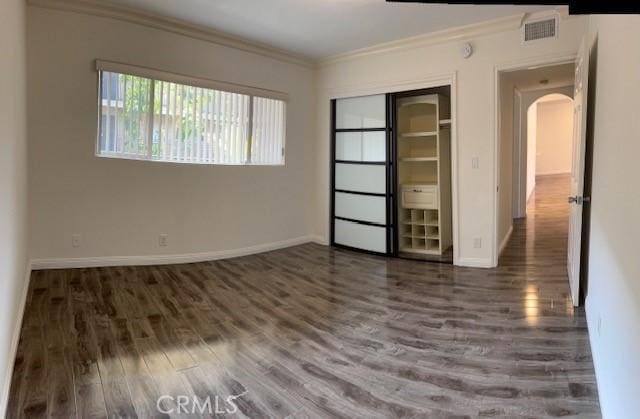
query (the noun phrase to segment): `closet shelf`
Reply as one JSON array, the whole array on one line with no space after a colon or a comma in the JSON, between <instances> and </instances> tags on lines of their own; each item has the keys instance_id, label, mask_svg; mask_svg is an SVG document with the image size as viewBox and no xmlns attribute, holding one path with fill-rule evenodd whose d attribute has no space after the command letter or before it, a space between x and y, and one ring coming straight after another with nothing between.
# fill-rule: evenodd
<instances>
[{"instance_id":1,"label":"closet shelf","mask_svg":"<svg viewBox=\"0 0 640 419\"><path fill-rule=\"evenodd\" d=\"M415 105L431 105L436 106L436 102L432 99L417 99L413 100L408 100L398 106L402 108Z\"/></svg>"},{"instance_id":2,"label":"closet shelf","mask_svg":"<svg viewBox=\"0 0 640 419\"><path fill-rule=\"evenodd\" d=\"M403 157L399 159L404 162L437 162L439 158L435 157Z\"/></svg>"},{"instance_id":3,"label":"closet shelf","mask_svg":"<svg viewBox=\"0 0 640 419\"><path fill-rule=\"evenodd\" d=\"M407 238L425 239L425 235L424 234L420 235L414 235L410 233L405 233L407 234L403 234L402 237Z\"/></svg>"},{"instance_id":4,"label":"closet shelf","mask_svg":"<svg viewBox=\"0 0 640 419\"><path fill-rule=\"evenodd\" d=\"M406 234L402 235L403 238L412 239L418 239L425 240L425 238L428 240L434 240L436 241L440 239L440 237L438 236L431 236L419 235Z\"/></svg>"},{"instance_id":5,"label":"closet shelf","mask_svg":"<svg viewBox=\"0 0 640 419\"><path fill-rule=\"evenodd\" d=\"M423 234L418 234L406 233L401 235L403 236L401 237L408 238L422 239L424 240L425 238L429 240L439 240L440 236L437 234L431 234L427 235Z\"/></svg>"},{"instance_id":6,"label":"closet shelf","mask_svg":"<svg viewBox=\"0 0 640 419\"><path fill-rule=\"evenodd\" d=\"M403 133L402 132L401 137L406 138L427 137L433 137L438 135L438 131L419 131L417 132L409 132Z\"/></svg>"},{"instance_id":7,"label":"closet shelf","mask_svg":"<svg viewBox=\"0 0 640 419\"><path fill-rule=\"evenodd\" d=\"M403 187L420 187L437 186L439 182L434 181L432 182L428 182L424 181L426 182L409 182L401 183L400 186Z\"/></svg>"},{"instance_id":8,"label":"closet shelf","mask_svg":"<svg viewBox=\"0 0 640 419\"><path fill-rule=\"evenodd\" d=\"M425 222L424 220L414 221L406 220L401 223L404 225L417 225L435 227L439 227L439 221L437 220L429 220Z\"/></svg>"},{"instance_id":9,"label":"closet shelf","mask_svg":"<svg viewBox=\"0 0 640 419\"><path fill-rule=\"evenodd\" d=\"M400 250L401 251L409 253L414 253L425 254L436 255L440 254L440 252L438 248L432 248L422 249L405 246L406 247L401 247Z\"/></svg>"}]
</instances>

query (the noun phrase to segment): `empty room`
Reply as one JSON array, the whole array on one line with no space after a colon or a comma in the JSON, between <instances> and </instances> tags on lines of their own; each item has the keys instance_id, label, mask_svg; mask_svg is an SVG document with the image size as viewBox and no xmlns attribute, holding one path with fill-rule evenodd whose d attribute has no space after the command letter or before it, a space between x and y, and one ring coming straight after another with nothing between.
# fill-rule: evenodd
<instances>
[{"instance_id":1,"label":"empty room","mask_svg":"<svg viewBox=\"0 0 640 419\"><path fill-rule=\"evenodd\" d=\"M640 116L640 9L624 2L453 2L362 0L1 0L0 19L0 418L134 418L183 417L269 418L524 417L631 418L640 415L640 260L634 242L640 235Z\"/></svg>"}]
</instances>

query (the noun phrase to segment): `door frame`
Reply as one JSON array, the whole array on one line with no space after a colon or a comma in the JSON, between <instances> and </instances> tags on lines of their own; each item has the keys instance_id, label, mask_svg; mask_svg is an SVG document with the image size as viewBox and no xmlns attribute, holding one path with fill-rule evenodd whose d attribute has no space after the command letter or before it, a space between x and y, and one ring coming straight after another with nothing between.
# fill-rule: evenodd
<instances>
[{"instance_id":1,"label":"door frame","mask_svg":"<svg viewBox=\"0 0 640 419\"><path fill-rule=\"evenodd\" d=\"M405 80L400 82L394 81L382 82L331 89L328 94L330 100L359 96L382 94L388 94L446 86L450 86L451 126L451 145L452 221L453 261L453 265L459 265L460 255L459 225L460 225L459 213L458 172L459 174L458 158L457 119L457 71L438 75L429 78Z\"/></svg>"},{"instance_id":2,"label":"door frame","mask_svg":"<svg viewBox=\"0 0 640 419\"><path fill-rule=\"evenodd\" d=\"M559 94L564 95L573 100L573 84L570 85L524 91L515 90L518 98L518 103L514 110L518 113L518 120L513 122L518 122L517 133L514 137L513 157L513 166L512 203L512 210L513 218L522 218L526 217L526 203L527 169L528 165L527 160L527 144L528 140L527 131L528 124L527 117L527 112L530 106L535 103L538 99L550 94Z\"/></svg>"},{"instance_id":3,"label":"door frame","mask_svg":"<svg viewBox=\"0 0 640 419\"><path fill-rule=\"evenodd\" d=\"M494 66L492 82L493 83L492 94L493 103L491 107L491 134L493 153L493 191L494 195L493 204L493 227L491 249L491 265L494 267L498 266L499 251L500 243L499 233L500 205L500 185L499 181L501 172L500 158L501 146L500 125L501 127L500 72L523 70L538 67L542 67L574 63L577 57L577 53L569 53L567 54L556 54L536 57L528 59L505 63ZM512 217L512 212L508 215Z\"/></svg>"}]
</instances>

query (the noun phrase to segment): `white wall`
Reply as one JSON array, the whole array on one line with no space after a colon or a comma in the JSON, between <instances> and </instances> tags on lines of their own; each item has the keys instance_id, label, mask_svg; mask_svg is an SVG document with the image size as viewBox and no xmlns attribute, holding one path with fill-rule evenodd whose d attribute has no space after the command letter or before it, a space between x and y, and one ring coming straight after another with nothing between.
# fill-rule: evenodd
<instances>
[{"instance_id":1,"label":"white wall","mask_svg":"<svg viewBox=\"0 0 640 419\"><path fill-rule=\"evenodd\" d=\"M526 191L526 201L528 202L535 188L536 164L537 136L537 119L538 107L536 103L534 103L527 109L527 150Z\"/></svg>"},{"instance_id":2,"label":"white wall","mask_svg":"<svg viewBox=\"0 0 640 419\"><path fill-rule=\"evenodd\" d=\"M118 20L30 6L28 10L29 49L29 116L31 225L30 244L34 260L125 256L172 255L222 251L309 237L312 231L313 167L315 116L315 70L211 43ZM112 60L185 74L281 91L289 93L286 153L286 167L213 166L133 161L95 157L97 85L96 59ZM159 233L168 233L168 247L158 247ZM71 235L81 234L81 247L71 247Z\"/></svg>"},{"instance_id":3,"label":"white wall","mask_svg":"<svg viewBox=\"0 0 640 419\"><path fill-rule=\"evenodd\" d=\"M0 416L4 417L16 344L18 336L13 334L21 320L21 310L25 291L27 263L26 225L27 195L26 81L25 72L26 55L25 2L21 0L3 0L0 4L0 173Z\"/></svg>"},{"instance_id":4,"label":"white wall","mask_svg":"<svg viewBox=\"0 0 640 419\"><path fill-rule=\"evenodd\" d=\"M535 175L542 175L570 173L572 161L573 106L572 100L566 99L547 101L538 101L537 116L535 171Z\"/></svg>"},{"instance_id":5,"label":"white wall","mask_svg":"<svg viewBox=\"0 0 640 419\"><path fill-rule=\"evenodd\" d=\"M593 180L591 216L591 241L589 255L588 293L586 307L592 349L597 376L601 408L605 417L609 419L631 417L640 412L640 267L637 242L640 235L640 193L639 189L640 167L637 162L640 155L640 84L637 79L640 66L640 49L629 47L629 40L640 40L640 16L593 16L590 21L592 35L598 35L597 82L595 106Z\"/></svg>"},{"instance_id":6,"label":"white wall","mask_svg":"<svg viewBox=\"0 0 640 419\"><path fill-rule=\"evenodd\" d=\"M585 29L585 19L576 17L560 22L559 39L552 41L523 46L520 37L520 30L516 28L471 39L476 53L466 60L460 56L460 47L464 37L443 43L411 42L400 48L392 47L371 53L365 53L326 64L319 69L317 165L318 176L315 233L327 240L329 236L329 153L330 126L329 103L331 96L354 95L366 93L405 90L407 85L417 86L422 81L453 73L457 74L457 106L458 166L457 170L459 191L459 263L468 265L491 266L496 248L495 237L496 187L494 175L496 170L493 114L495 85L495 67L575 54ZM472 160L476 156L479 160L479 169L472 169ZM474 238L482 239L482 248L474 248Z\"/></svg>"}]
</instances>

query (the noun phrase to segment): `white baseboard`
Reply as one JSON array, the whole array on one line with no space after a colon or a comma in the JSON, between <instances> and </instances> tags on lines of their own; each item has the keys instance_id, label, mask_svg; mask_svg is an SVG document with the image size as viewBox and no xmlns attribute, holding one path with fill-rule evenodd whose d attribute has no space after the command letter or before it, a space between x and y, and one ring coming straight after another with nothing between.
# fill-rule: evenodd
<instances>
[{"instance_id":1,"label":"white baseboard","mask_svg":"<svg viewBox=\"0 0 640 419\"><path fill-rule=\"evenodd\" d=\"M528 193L526 197L525 208L525 215L526 213L526 204L528 204L533 195L533 193L535 189L535 183L534 181L533 188Z\"/></svg>"},{"instance_id":2,"label":"white baseboard","mask_svg":"<svg viewBox=\"0 0 640 419\"><path fill-rule=\"evenodd\" d=\"M127 256L88 257L82 258L60 258L32 259L31 266L33 270L48 269L79 268L116 266L130 266L153 265L176 264L201 262L250 255L289 247L302 244L316 241L315 236L308 235L296 238L235 249L218 251L184 254L162 255Z\"/></svg>"},{"instance_id":3,"label":"white baseboard","mask_svg":"<svg viewBox=\"0 0 640 419\"><path fill-rule=\"evenodd\" d=\"M605 394L605 390L600 388L602 382L600 378L601 370L602 365L606 368L606 362L601 362L600 355L600 346L598 343L597 338L599 340L597 322L597 313L592 313L590 301L590 294L588 293L585 300L584 306L587 323L588 334L592 359L596 380L596 384L599 394ZM602 401L600 401L601 412L604 418L604 412L602 412Z\"/></svg>"},{"instance_id":4,"label":"white baseboard","mask_svg":"<svg viewBox=\"0 0 640 419\"><path fill-rule=\"evenodd\" d=\"M494 267L490 259L480 258L464 258L460 257L462 258L458 258L456 266L469 267L486 268L490 268Z\"/></svg>"},{"instance_id":5,"label":"white baseboard","mask_svg":"<svg viewBox=\"0 0 640 419\"><path fill-rule=\"evenodd\" d=\"M9 356L8 358L9 362L6 374L3 380L2 394L0 394L0 417L6 417L7 412L9 395L13 372L14 365L18 347L24 313L25 309L29 286L32 268L30 263L28 263L26 269L22 292L19 302L17 315L11 340Z\"/></svg>"},{"instance_id":6,"label":"white baseboard","mask_svg":"<svg viewBox=\"0 0 640 419\"><path fill-rule=\"evenodd\" d=\"M507 233L503 239L500 244L498 255L501 255L507 245L510 238L513 232L513 225L511 225Z\"/></svg>"},{"instance_id":7,"label":"white baseboard","mask_svg":"<svg viewBox=\"0 0 640 419\"><path fill-rule=\"evenodd\" d=\"M326 246L330 245L329 244L329 240L322 236L318 235L313 235L312 238L312 240L314 243Z\"/></svg>"}]
</instances>

